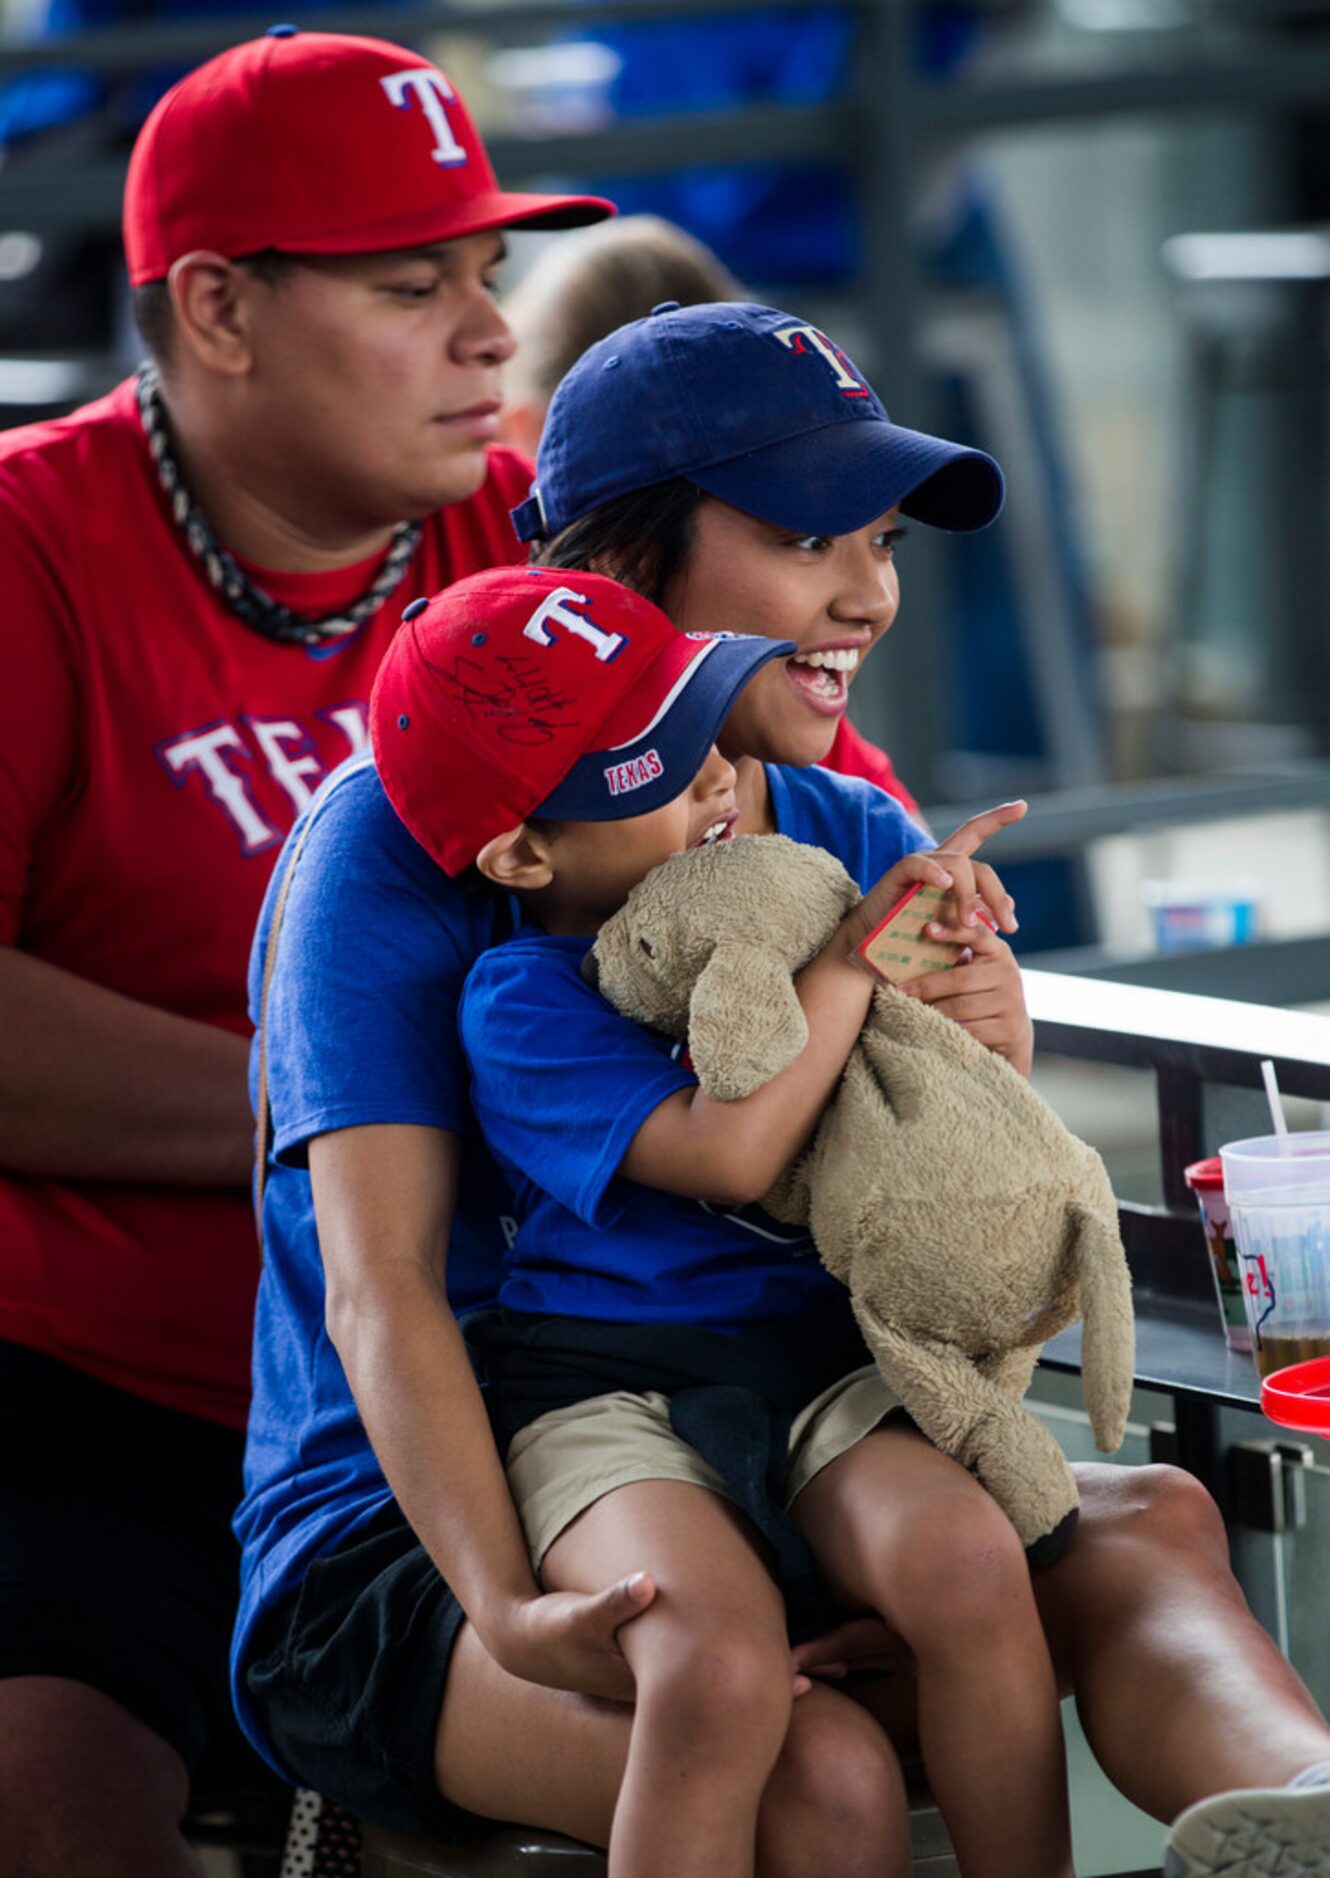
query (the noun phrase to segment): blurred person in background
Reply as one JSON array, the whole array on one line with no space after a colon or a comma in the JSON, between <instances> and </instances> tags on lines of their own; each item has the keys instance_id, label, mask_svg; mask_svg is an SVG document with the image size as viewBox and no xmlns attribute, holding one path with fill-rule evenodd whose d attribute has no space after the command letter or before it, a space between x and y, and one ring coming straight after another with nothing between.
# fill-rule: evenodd
<instances>
[{"instance_id":1,"label":"blurred person in background","mask_svg":"<svg viewBox=\"0 0 1330 1878\"><path fill-rule=\"evenodd\" d=\"M533 459L538 448L549 404L560 381L590 346L620 326L646 315L660 302L673 301L684 306L743 298L739 283L710 248L676 224L656 214L642 213L605 222L543 245L515 285L505 294L504 313L517 347L505 376L505 403L501 421L502 440Z\"/></svg>"}]
</instances>

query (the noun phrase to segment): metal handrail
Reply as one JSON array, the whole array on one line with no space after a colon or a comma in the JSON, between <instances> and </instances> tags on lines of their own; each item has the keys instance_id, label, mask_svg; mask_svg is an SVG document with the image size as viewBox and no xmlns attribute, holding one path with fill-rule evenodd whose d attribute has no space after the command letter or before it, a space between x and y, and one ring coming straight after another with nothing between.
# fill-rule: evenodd
<instances>
[{"instance_id":1,"label":"metal handrail","mask_svg":"<svg viewBox=\"0 0 1330 1878\"><path fill-rule=\"evenodd\" d=\"M1027 1004L1035 1024L1038 1049L1091 1061L1146 1068L1196 1082L1262 1089L1261 1061L1272 1060L1284 1093L1330 1101L1330 1017L1175 991L1082 978L1032 969L1023 973Z\"/></svg>"}]
</instances>

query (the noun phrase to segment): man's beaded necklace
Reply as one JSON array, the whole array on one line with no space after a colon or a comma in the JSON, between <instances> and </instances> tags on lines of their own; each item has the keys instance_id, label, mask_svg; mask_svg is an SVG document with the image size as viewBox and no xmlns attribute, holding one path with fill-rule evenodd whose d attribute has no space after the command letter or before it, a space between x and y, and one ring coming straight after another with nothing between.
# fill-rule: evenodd
<instances>
[{"instance_id":1,"label":"man's beaded necklace","mask_svg":"<svg viewBox=\"0 0 1330 1878\"><path fill-rule=\"evenodd\" d=\"M228 550L222 546L191 495L175 457L156 366L147 362L138 370L136 392L139 412L148 445L174 519L210 583L233 614L254 631L276 642L311 645L352 635L398 587L418 547L422 531L418 522L403 523L395 530L386 555L370 586L354 603L329 616L313 619L300 615L255 584Z\"/></svg>"}]
</instances>

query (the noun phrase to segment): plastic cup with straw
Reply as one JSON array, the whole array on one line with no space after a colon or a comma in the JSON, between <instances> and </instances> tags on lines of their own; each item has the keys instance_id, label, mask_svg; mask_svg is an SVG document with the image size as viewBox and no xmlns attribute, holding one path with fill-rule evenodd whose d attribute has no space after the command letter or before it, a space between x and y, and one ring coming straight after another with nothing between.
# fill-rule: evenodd
<instances>
[{"instance_id":1,"label":"plastic cup with straw","mask_svg":"<svg viewBox=\"0 0 1330 1878\"><path fill-rule=\"evenodd\" d=\"M1278 1423L1330 1437L1330 1133L1290 1134L1272 1060L1260 1065L1274 1134L1221 1147L1226 1196L1231 1210L1243 1274L1264 1412Z\"/></svg>"},{"instance_id":2,"label":"plastic cup with straw","mask_svg":"<svg viewBox=\"0 0 1330 1878\"><path fill-rule=\"evenodd\" d=\"M1261 1061L1260 1067L1275 1135L1285 1137L1288 1133L1287 1121L1277 1081L1274 1063L1269 1058Z\"/></svg>"}]
</instances>

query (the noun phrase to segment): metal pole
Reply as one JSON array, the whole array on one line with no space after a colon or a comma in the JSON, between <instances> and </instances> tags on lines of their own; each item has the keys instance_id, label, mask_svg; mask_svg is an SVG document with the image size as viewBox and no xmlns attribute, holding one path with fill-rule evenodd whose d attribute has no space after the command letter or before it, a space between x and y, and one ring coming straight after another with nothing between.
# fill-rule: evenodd
<instances>
[{"instance_id":1,"label":"metal pole","mask_svg":"<svg viewBox=\"0 0 1330 1878\"><path fill-rule=\"evenodd\" d=\"M863 0L855 56L855 86L863 130L857 142L861 217L863 302L868 332L864 366L894 417L914 428L929 430L934 396L921 361L919 338L923 285L911 220L920 194L919 169L926 132L917 115L918 87L914 76L916 0ZM863 728L890 749L897 768L912 791L925 799L940 792L938 757L946 740L941 691L942 674L951 668L946 642L940 543L920 528L901 551L902 616L856 686L855 701Z\"/></svg>"}]
</instances>

